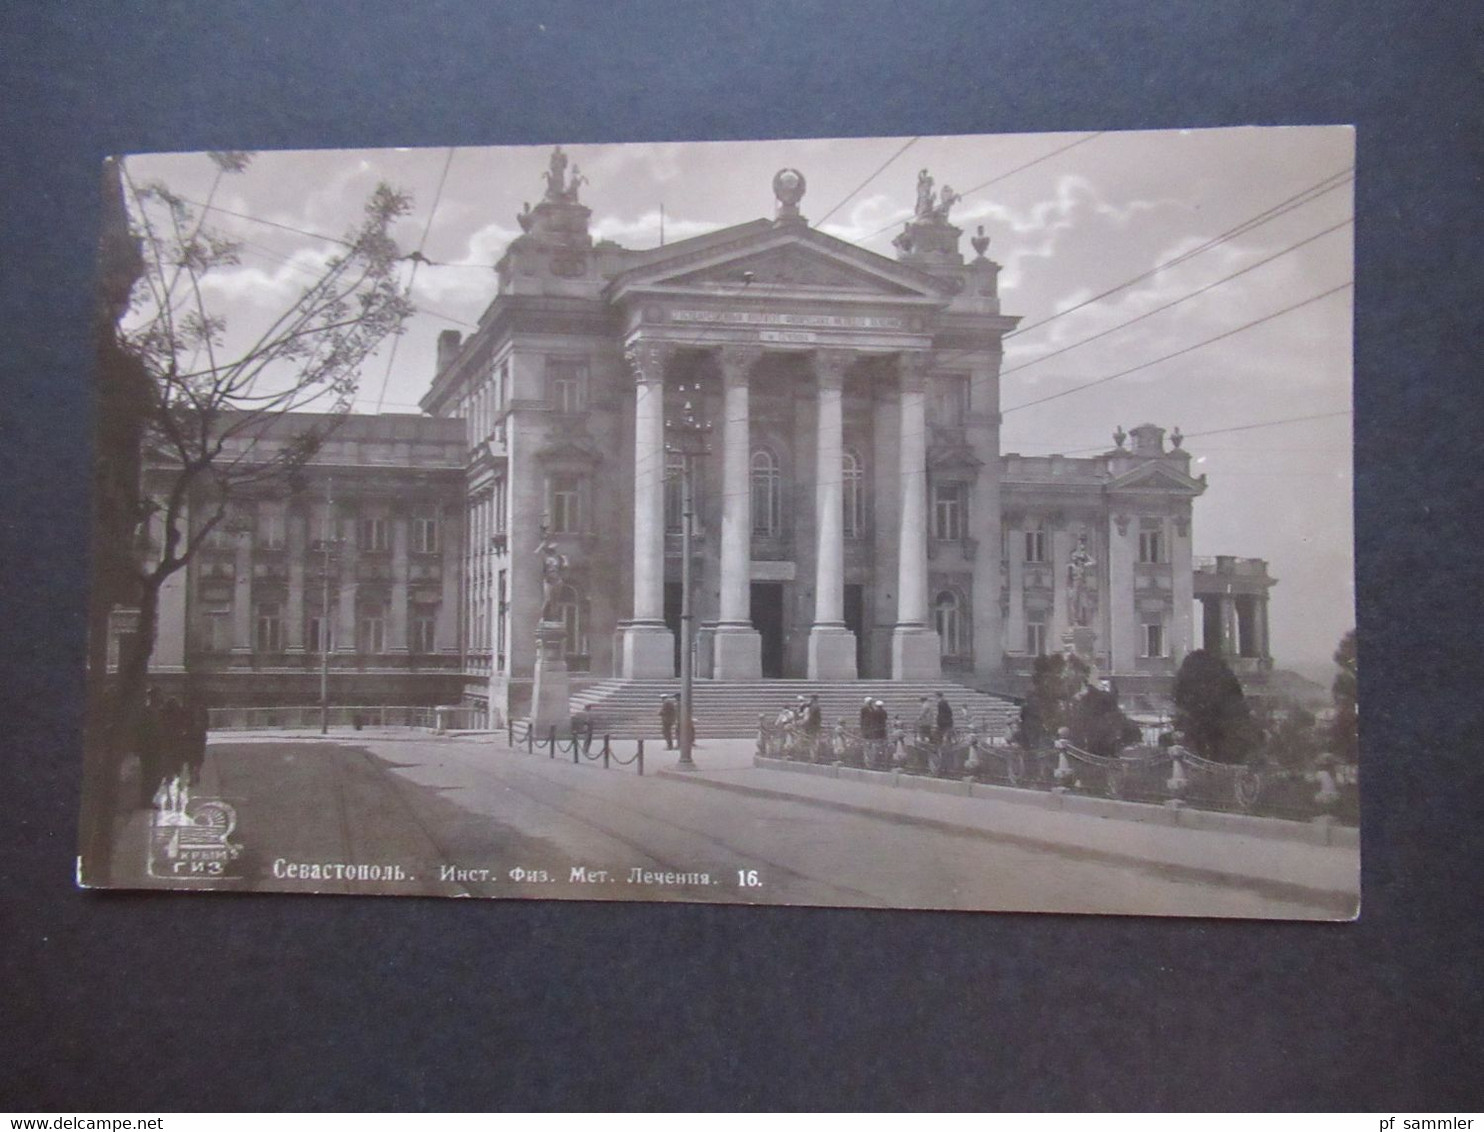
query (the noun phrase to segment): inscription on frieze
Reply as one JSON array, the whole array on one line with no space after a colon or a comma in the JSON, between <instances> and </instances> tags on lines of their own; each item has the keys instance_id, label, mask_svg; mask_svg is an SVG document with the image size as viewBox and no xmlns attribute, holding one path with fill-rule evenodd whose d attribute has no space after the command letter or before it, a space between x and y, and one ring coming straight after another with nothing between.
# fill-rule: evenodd
<instances>
[{"instance_id":1,"label":"inscription on frieze","mask_svg":"<svg viewBox=\"0 0 1484 1132\"><path fill-rule=\"evenodd\" d=\"M680 322L835 329L903 329L905 324L903 319L889 316L850 316L798 313L785 313L746 311L676 310L671 313L672 322Z\"/></svg>"}]
</instances>

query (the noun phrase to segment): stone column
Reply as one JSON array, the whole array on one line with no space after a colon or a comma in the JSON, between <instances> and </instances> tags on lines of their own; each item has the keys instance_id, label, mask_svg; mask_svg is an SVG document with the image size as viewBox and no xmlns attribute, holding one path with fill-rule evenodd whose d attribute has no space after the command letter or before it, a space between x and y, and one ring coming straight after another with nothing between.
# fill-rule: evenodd
<instances>
[{"instance_id":1,"label":"stone column","mask_svg":"<svg viewBox=\"0 0 1484 1132\"><path fill-rule=\"evenodd\" d=\"M1132 674L1136 668L1136 658L1142 652L1135 586L1135 570L1137 530L1135 518L1130 510L1114 511L1108 525L1108 585L1105 597L1110 638L1108 644L1111 675Z\"/></svg>"},{"instance_id":2,"label":"stone column","mask_svg":"<svg viewBox=\"0 0 1484 1132\"><path fill-rule=\"evenodd\" d=\"M924 395L929 359L925 354L902 354L900 367L899 416L901 505L899 527L898 614L892 640L892 673L895 680L938 679L941 675L940 646L935 629L928 622L927 513L926 429Z\"/></svg>"},{"instance_id":3,"label":"stone column","mask_svg":"<svg viewBox=\"0 0 1484 1132\"><path fill-rule=\"evenodd\" d=\"M307 550L307 517L298 506L291 505L286 508L285 522L286 528L285 536L288 571L287 600L285 627L286 653L299 655L304 653L305 605L305 578Z\"/></svg>"},{"instance_id":4,"label":"stone column","mask_svg":"<svg viewBox=\"0 0 1484 1132\"><path fill-rule=\"evenodd\" d=\"M1259 637L1259 655L1265 663L1271 663L1272 658L1270 649L1269 598L1265 592L1258 602L1257 613L1257 622Z\"/></svg>"},{"instance_id":5,"label":"stone column","mask_svg":"<svg viewBox=\"0 0 1484 1132\"><path fill-rule=\"evenodd\" d=\"M441 578L441 593L435 628L436 645L441 655L457 655L460 651L458 616L460 597L460 566L464 548L464 540L455 508L451 506L440 508L439 539Z\"/></svg>"},{"instance_id":6,"label":"stone column","mask_svg":"<svg viewBox=\"0 0 1484 1132\"><path fill-rule=\"evenodd\" d=\"M818 397L815 488L815 525L817 540L814 620L809 634L807 673L810 680L853 680L857 678L855 636L844 624L843 481L843 415L842 394L844 374L852 358L845 351L818 351L813 355Z\"/></svg>"},{"instance_id":7,"label":"stone column","mask_svg":"<svg viewBox=\"0 0 1484 1132\"><path fill-rule=\"evenodd\" d=\"M397 505L392 516L392 579L387 624L387 636L388 652L405 656L409 651L408 620L409 578L409 517L404 507Z\"/></svg>"},{"instance_id":8,"label":"stone column","mask_svg":"<svg viewBox=\"0 0 1484 1132\"><path fill-rule=\"evenodd\" d=\"M1173 536L1170 541L1171 550L1170 557L1172 577L1172 610L1170 639L1166 650L1176 670L1192 648L1194 635L1193 618L1194 614L1193 561L1189 507L1186 502L1183 512L1173 521Z\"/></svg>"},{"instance_id":9,"label":"stone column","mask_svg":"<svg viewBox=\"0 0 1484 1132\"><path fill-rule=\"evenodd\" d=\"M665 678L674 676L674 638L664 621L664 370L668 350L662 344L639 339L627 354L635 379L634 529L633 562L633 618L623 624L623 673L628 679Z\"/></svg>"},{"instance_id":10,"label":"stone column","mask_svg":"<svg viewBox=\"0 0 1484 1132\"><path fill-rule=\"evenodd\" d=\"M232 612L232 654L240 659L238 663L244 663L254 650L253 627L253 549L251 532L241 531L234 536L234 588Z\"/></svg>"},{"instance_id":11,"label":"stone column","mask_svg":"<svg viewBox=\"0 0 1484 1132\"><path fill-rule=\"evenodd\" d=\"M1226 657L1232 657L1236 655L1238 644L1237 622L1234 595L1230 591L1220 596L1220 653Z\"/></svg>"},{"instance_id":12,"label":"stone column","mask_svg":"<svg viewBox=\"0 0 1484 1132\"><path fill-rule=\"evenodd\" d=\"M356 512L353 505L344 512L332 506L330 524L335 537L339 540L340 563L338 592L339 604L336 630L333 636L335 654L355 654L358 644L356 618L357 607L358 535Z\"/></svg>"},{"instance_id":13,"label":"stone column","mask_svg":"<svg viewBox=\"0 0 1484 1132\"><path fill-rule=\"evenodd\" d=\"M720 350L720 366L723 380L722 495L719 614L712 641L712 678L725 681L758 680L761 676L761 637L751 622L750 599L751 572L750 373L761 355L761 348L729 346Z\"/></svg>"},{"instance_id":14,"label":"stone column","mask_svg":"<svg viewBox=\"0 0 1484 1132\"><path fill-rule=\"evenodd\" d=\"M1028 524L1022 516L1008 517L1006 567L1008 578L1008 606L1004 645L1007 651L1016 655L1024 653L1027 639L1024 584L1025 566L1025 530Z\"/></svg>"}]
</instances>

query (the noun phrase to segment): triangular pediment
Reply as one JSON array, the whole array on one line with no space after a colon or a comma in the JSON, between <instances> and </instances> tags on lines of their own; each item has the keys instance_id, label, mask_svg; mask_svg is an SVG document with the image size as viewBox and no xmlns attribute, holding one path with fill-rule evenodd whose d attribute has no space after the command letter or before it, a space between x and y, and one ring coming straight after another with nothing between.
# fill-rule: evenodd
<instances>
[{"instance_id":1,"label":"triangular pediment","mask_svg":"<svg viewBox=\"0 0 1484 1132\"><path fill-rule=\"evenodd\" d=\"M556 438L551 440L535 453L537 460L547 467L592 467L601 462L602 456L593 440L583 432L574 436Z\"/></svg>"},{"instance_id":2,"label":"triangular pediment","mask_svg":"<svg viewBox=\"0 0 1484 1132\"><path fill-rule=\"evenodd\" d=\"M881 276L821 255L815 249L791 245L735 259L665 280L671 286L735 290L740 286L758 289L812 290L909 296L919 293Z\"/></svg>"},{"instance_id":3,"label":"triangular pediment","mask_svg":"<svg viewBox=\"0 0 1484 1132\"><path fill-rule=\"evenodd\" d=\"M1133 469L1110 481L1106 489L1111 492L1170 492L1191 495L1201 495L1206 487L1204 479L1192 477L1176 468L1160 461L1153 461Z\"/></svg>"},{"instance_id":4,"label":"triangular pediment","mask_svg":"<svg viewBox=\"0 0 1484 1132\"><path fill-rule=\"evenodd\" d=\"M647 253L644 262L617 276L610 292L616 297L626 292L656 291L735 297L745 294L768 295L794 294L822 298L834 294L853 299L879 297L889 300L944 301L954 290L947 281L806 227L750 224Z\"/></svg>"}]
</instances>

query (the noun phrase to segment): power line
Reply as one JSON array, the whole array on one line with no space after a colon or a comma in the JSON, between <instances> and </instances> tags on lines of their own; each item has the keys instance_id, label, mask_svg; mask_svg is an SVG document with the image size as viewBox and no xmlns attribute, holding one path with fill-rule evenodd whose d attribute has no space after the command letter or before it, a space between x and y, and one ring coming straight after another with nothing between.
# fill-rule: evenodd
<instances>
[{"instance_id":1,"label":"power line","mask_svg":"<svg viewBox=\"0 0 1484 1132\"><path fill-rule=\"evenodd\" d=\"M813 224L818 228L849 201L859 193L882 172L893 163L909 148L921 138L913 137L896 150L893 154L863 181Z\"/></svg>"},{"instance_id":2,"label":"power line","mask_svg":"<svg viewBox=\"0 0 1484 1132\"><path fill-rule=\"evenodd\" d=\"M1001 370L1001 378L1065 353L1179 305L1303 247L1326 235L1354 223L1353 216L1346 219L1224 277L1159 306L1083 339L1023 363Z\"/></svg>"},{"instance_id":3,"label":"power line","mask_svg":"<svg viewBox=\"0 0 1484 1132\"><path fill-rule=\"evenodd\" d=\"M406 295L410 301L418 269L424 260L422 253L430 233L441 199L456 148L450 147L443 167L429 214L417 248L410 257L412 265L406 289ZM393 340L377 401L377 412L380 412L401 339L399 334Z\"/></svg>"},{"instance_id":4,"label":"power line","mask_svg":"<svg viewBox=\"0 0 1484 1132\"><path fill-rule=\"evenodd\" d=\"M1330 192L1353 180L1354 166L1327 177L1188 251L1158 264L1154 267L1074 305L1038 321L1022 325L1004 335L1007 340L1043 326L1179 264L1265 224Z\"/></svg>"},{"instance_id":5,"label":"power line","mask_svg":"<svg viewBox=\"0 0 1484 1132\"><path fill-rule=\"evenodd\" d=\"M1089 382L1002 410L1004 415L1051 401L1106 383L1194 351L1203 347L1225 339L1323 299L1353 286L1353 281L1349 281L1272 313L1247 322L1219 334L1176 351Z\"/></svg>"},{"instance_id":6,"label":"power line","mask_svg":"<svg viewBox=\"0 0 1484 1132\"><path fill-rule=\"evenodd\" d=\"M348 248L355 247L351 241L336 237L228 209L219 205L198 202L181 196L180 200L206 211L214 211L240 219L304 236L341 245Z\"/></svg>"},{"instance_id":7,"label":"power line","mask_svg":"<svg viewBox=\"0 0 1484 1132\"><path fill-rule=\"evenodd\" d=\"M1351 408L1303 415L1186 433L1182 433L1182 441L1220 435L1275 427L1290 424L1349 416L1354 412ZM1054 453L1049 451L1040 455L1077 455L1085 453L1107 451L1107 445L1092 445L1080 448L1060 450ZM1300 448L1289 447L1280 449L1260 449L1278 451L1312 451L1310 447ZM1236 449L1230 449L1224 451L1243 451ZM1033 457L1038 454L1029 454Z\"/></svg>"},{"instance_id":8,"label":"power line","mask_svg":"<svg viewBox=\"0 0 1484 1132\"><path fill-rule=\"evenodd\" d=\"M1096 131L989 179L959 195L958 199L962 199L1069 150L1093 140L1107 131ZM910 217L897 218L880 228L852 242L859 245L889 230Z\"/></svg>"}]
</instances>

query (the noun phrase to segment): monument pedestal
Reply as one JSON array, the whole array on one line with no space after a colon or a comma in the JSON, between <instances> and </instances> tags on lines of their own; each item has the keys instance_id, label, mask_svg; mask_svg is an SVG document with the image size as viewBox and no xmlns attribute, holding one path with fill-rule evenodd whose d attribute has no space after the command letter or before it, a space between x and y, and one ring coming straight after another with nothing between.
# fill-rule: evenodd
<instances>
[{"instance_id":1,"label":"monument pedestal","mask_svg":"<svg viewBox=\"0 0 1484 1132\"><path fill-rule=\"evenodd\" d=\"M562 623L542 621L536 628L536 641L537 647L530 721L538 736L545 736L553 726L564 733L570 725L570 683L565 658L565 627Z\"/></svg>"},{"instance_id":2,"label":"monument pedestal","mask_svg":"<svg viewBox=\"0 0 1484 1132\"><path fill-rule=\"evenodd\" d=\"M1095 629L1089 626L1073 626L1064 633L1062 637L1064 648L1077 656L1087 664L1090 676L1096 668L1095 648L1097 635Z\"/></svg>"}]
</instances>

